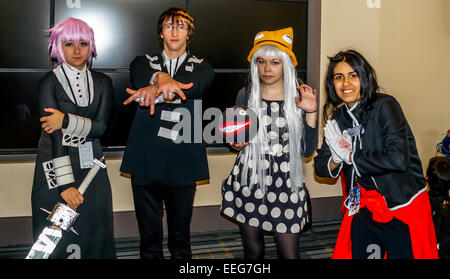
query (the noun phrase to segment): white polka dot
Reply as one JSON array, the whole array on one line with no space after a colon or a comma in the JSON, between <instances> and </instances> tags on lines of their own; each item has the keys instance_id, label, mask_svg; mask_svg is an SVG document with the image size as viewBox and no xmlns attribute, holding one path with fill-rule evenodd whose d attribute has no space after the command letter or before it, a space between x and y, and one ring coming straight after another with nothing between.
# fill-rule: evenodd
<instances>
[{"instance_id":1,"label":"white polka dot","mask_svg":"<svg viewBox=\"0 0 450 279\"><path fill-rule=\"evenodd\" d=\"M277 232L282 233L286 233L287 229L286 225L282 223L281 223L277 225L276 230Z\"/></svg>"},{"instance_id":2,"label":"white polka dot","mask_svg":"<svg viewBox=\"0 0 450 279\"><path fill-rule=\"evenodd\" d=\"M286 181L286 184L288 188L291 188L291 182L289 177Z\"/></svg>"},{"instance_id":3,"label":"white polka dot","mask_svg":"<svg viewBox=\"0 0 450 279\"><path fill-rule=\"evenodd\" d=\"M272 102L271 101L270 106L272 112L277 112L279 110L279 106L278 103L274 102Z\"/></svg>"},{"instance_id":4,"label":"white polka dot","mask_svg":"<svg viewBox=\"0 0 450 279\"><path fill-rule=\"evenodd\" d=\"M271 124L272 122L272 120L270 116L266 115L265 114L262 118L262 124L267 126Z\"/></svg>"},{"instance_id":5,"label":"white polka dot","mask_svg":"<svg viewBox=\"0 0 450 279\"><path fill-rule=\"evenodd\" d=\"M272 203L276 200L277 197L275 193L271 192L270 191L267 195L267 200Z\"/></svg>"},{"instance_id":6,"label":"white polka dot","mask_svg":"<svg viewBox=\"0 0 450 279\"><path fill-rule=\"evenodd\" d=\"M286 119L284 117L280 117L276 119L275 122L278 127L282 128L286 126Z\"/></svg>"},{"instance_id":7,"label":"white polka dot","mask_svg":"<svg viewBox=\"0 0 450 279\"><path fill-rule=\"evenodd\" d=\"M244 215L240 214L239 214L236 216L236 220L240 222L244 223L246 219L245 219Z\"/></svg>"},{"instance_id":8,"label":"white polka dot","mask_svg":"<svg viewBox=\"0 0 450 279\"><path fill-rule=\"evenodd\" d=\"M300 225L298 224L294 224L293 226L292 224L290 231L291 229L291 233L299 233L300 231Z\"/></svg>"},{"instance_id":9,"label":"white polka dot","mask_svg":"<svg viewBox=\"0 0 450 279\"><path fill-rule=\"evenodd\" d=\"M306 223L305 219L304 218L301 222L301 225L303 228Z\"/></svg>"},{"instance_id":10,"label":"white polka dot","mask_svg":"<svg viewBox=\"0 0 450 279\"><path fill-rule=\"evenodd\" d=\"M269 138L273 140L278 139L278 133L274 131L270 131L268 134Z\"/></svg>"},{"instance_id":11,"label":"white polka dot","mask_svg":"<svg viewBox=\"0 0 450 279\"><path fill-rule=\"evenodd\" d=\"M233 217L234 213L234 210L231 208L230 207L226 208L223 212L224 214L228 216Z\"/></svg>"},{"instance_id":12,"label":"white polka dot","mask_svg":"<svg viewBox=\"0 0 450 279\"><path fill-rule=\"evenodd\" d=\"M291 202L295 204L298 203L299 197L298 199L298 194L294 193L293 192L290 196L290 198Z\"/></svg>"},{"instance_id":13,"label":"white polka dot","mask_svg":"<svg viewBox=\"0 0 450 279\"><path fill-rule=\"evenodd\" d=\"M233 183L233 187L234 191L239 191L240 187L240 183L236 181L234 182Z\"/></svg>"},{"instance_id":14,"label":"white polka dot","mask_svg":"<svg viewBox=\"0 0 450 279\"><path fill-rule=\"evenodd\" d=\"M263 198L263 194L261 189L257 189L255 192L254 196L256 197L254 198L261 199Z\"/></svg>"},{"instance_id":15,"label":"white polka dot","mask_svg":"<svg viewBox=\"0 0 450 279\"><path fill-rule=\"evenodd\" d=\"M302 217L303 213L303 211L302 207L299 207L297 211L297 215L298 217Z\"/></svg>"},{"instance_id":16,"label":"white polka dot","mask_svg":"<svg viewBox=\"0 0 450 279\"><path fill-rule=\"evenodd\" d=\"M249 221L249 225L251 226L258 227L259 223L259 220L256 218L251 218Z\"/></svg>"},{"instance_id":17,"label":"white polka dot","mask_svg":"<svg viewBox=\"0 0 450 279\"><path fill-rule=\"evenodd\" d=\"M235 202L235 203L238 208L242 207L242 200L238 197L236 197Z\"/></svg>"},{"instance_id":18,"label":"white polka dot","mask_svg":"<svg viewBox=\"0 0 450 279\"><path fill-rule=\"evenodd\" d=\"M285 161L281 163L280 166L280 170L285 173L287 173L289 170L288 166L288 162Z\"/></svg>"},{"instance_id":19,"label":"white polka dot","mask_svg":"<svg viewBox=\"0 0 450 279\"><path fill-rule=\"evenodd\" d=\"M304 204L304 211L307 212L308 211L308 207L306 201Z\"/></svg>"},{"instance_id":20,"label":"white polka dot","mask_svg":"<svg viewBox=\"0 0 450 279\"><path fill-rule=\"evenodd\" d=\"M245 210L250 213L254 211L255 209L255 205L252 203L246 203L245 206Z\"/></svg>"},{"instance_id":21,"label":"white polka dot","mask_svg":"<svg viewBox=\"0 0 450 279\"><path fill-rule=\"evenodd\" d=\"M247 186L246 186L242 188L242 195L246 197L249 197L251 195L251 191L249 187Z\"/></svg>"},{"instance_id":22,"label":"white polka dot","mask_svg":"<svg viewBox=\"0 0 450 279\"><path fill-rule=\"evenodd\" d=\"M301 201L304 201L305 193L304 189L303 189L299 192L299 196Z\"/></svg>"},{"instance_id":23,"label":"white polka dot","mask_svg":"<svg viewBox=\"0 0 450 279\"><path fill-rule=\"evenodd\" d=\"M227 191L224 196L225 200L230 202L231 201L233 200L234 196L233 192L229 191Z\"/></svg>"},{"instance_id":24,"label":"white polka dot","mask_svg":"<svg viewBox=\"0 0 450 279\"><path fill-rule=\"evenodd\" d=\"M262 215L266 215L268 211L268 210L267 206L263 204L264 205L260 205L258 209L258 212Z\"/></svg>"},{"instance_id":25,"label":"white polka dot","mask_svg":"<svg viewBox=\"0 0 450 279\"><path fill-rule=\"evenodd\" d=\"M261 104L261 108L263 108L267 109L267 103L266 102L262 102Z\"/></svg>"},{"instance_id":26,"label":"white polka dot","mask_svg":"<svg viewBox=\"0 0 450 279\"><path fill-rule=\"evenodd\" d=\"M274 218L278 218L281 214L281 212L280 208L276 207L274 207L271 211L271 216Z\"/></svg>"},{"instance_id":27,"label":"white polka dot","mask_svg":"<svg viewBox=\"0 0 450 279\"><path fill-rule=\"evenodd\" d=\"M285 210L284 214L286 218L287 219L289 220L293 218L295 213L294 214L294 210L290 209L286 209L288 210Z\"/></svg>"},{"instance_id":28,"label":"white polka dot","mask_svg":"<svg viewBox=\"0 0 450 279\"><path fill-rule=\"evenodd\" d=\"M238 166L234 166L233 171L233 175L235 175L239 174L239 167Z\"/></svg>"},{"instance_id":29,"label":"white polka dot","mask_svg":"<svg viewBox=\"0 0 450 279\"><path fill-rule=\"evenodd\" d=\"M289 140L289 133L287 132L282 135L282 139L285 141Z\"/></svg>"},{"instance_id":30,"label":"white polka dot","mask_svg":"<svg viewBox=\"0 0 450 279\"><path fill-rule=\"evenodd\" d=\"M277 143L278 144L274 144L271 148L271 152L269 152L272 156L276 155L280 153L282 153L283 149L282 145Z\"/></svg>"},{"instance_id":31,"label":"white polka dot","mask_svg":"<svg viewBox=\"0 0 450 279\"><path fill-rule=\"evenodd\" d=\"M274 173L278 172L278 168L279 168L277 163L275 162L273 165L273 170L272 168L273 172Z\"/></svg>"},{"instance_id":32,"label":"white polka dot","mask_svg":"<svg viewBox=\"0 0 450 279\"><path fill-rule=\"evenodd\" d=\"M284 193L280 193L279 196L279 198L280 202L285 203L289 200L289 198L287 194L283 192Z\"/></svg>"},{"instance_id":33,"label":"white polka dot","mask_svg":"<svg viewBox=\"0 0 450 279\"><path fill-rule=\"evenodd\" d=\"M266 186L270 186L272 184L273 180L272 176L268 175L264 177L264 183Z\"/></svg>"},{"instance_id":34,"label":"white polka dot","mask_svg":"<svg viewBox=\"0 0 450 279\"><path fill-rule=\"evenodd\" d=\"M271 231L273 226L272 225L270 222L266 221L262 224L262 228L267 231Z\"/></svg>"},{"instance_id":35,"label":"white polka dot","mask_svg":"<svg viewBox=\"0 0 450 279\"><path fill-rule=\"evenodd\" d=\"M229 185L231 185L232 178L231 174L228 178L227 183Z\"/></svg>"},{"instance_id":36,"label":"white polka dot","mask_svg":"<svg viewBox=\"0 0 450 279\"><path fill-rule=\"evenodd\" d=\"M277 188L278 186L278 188L282 186L283 185L283 181L280 176L276 181L275 184Z\"/></svg>"},{"instance_id":37,"label":"white polka dot","mask_svg":"<svg viewBox=\"0 0 450 279\"><path fill-rule=\"evenodd\" d=\"M283 148L283 153L289 153L289 144L286 144Z\"/></svg>"}]
</instances>

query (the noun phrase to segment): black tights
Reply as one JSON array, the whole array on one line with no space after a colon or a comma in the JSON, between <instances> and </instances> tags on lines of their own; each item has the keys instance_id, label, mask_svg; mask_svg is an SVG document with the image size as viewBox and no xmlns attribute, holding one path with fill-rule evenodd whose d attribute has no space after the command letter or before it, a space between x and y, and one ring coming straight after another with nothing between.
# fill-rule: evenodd
<instances>
[{"instance_id":1,"label":"black tights","mask_svg":"<svg viewBox=\"0 0 450 279\"><path fill-rule=\"evenodd\" d=\"M246 224L239 223L239 227L244 249L244 259L263 259L264 257L265 246L264 239L264 232L262 229L250 226ZM281 259L299 259L299 234L281 233L274 233L275 240L278 256Z\"/></svg>"}]
</instances>

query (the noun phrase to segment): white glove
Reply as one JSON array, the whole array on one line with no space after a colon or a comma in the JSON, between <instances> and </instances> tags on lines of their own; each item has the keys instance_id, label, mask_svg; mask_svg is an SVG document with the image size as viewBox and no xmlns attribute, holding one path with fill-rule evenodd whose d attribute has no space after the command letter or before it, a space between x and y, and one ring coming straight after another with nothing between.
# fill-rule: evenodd
<instances>
[{"instance_id":1,"label":"white glove","mask_svg":"<svg viewBox=\"0 0 450 279\"><path fill-rule=\"evenodd\" d=\"M325 138L328 145L332 154L333 159L337 164L343 161L350 165L351 163L349 155L352 151L352 141L351 137L345 129L342 133L336 120L329 121L329 119L324 129L325 134Z\"/></svg>"},{"instance_id":2,"label":"white glove","mask_svg":"<svg viewBox=\"0 0 450 279\"><path fill-rule=\"evenodd\" d=\"M330 151L332 156L332 159L335 163L339 164L343 162L343 161L331 147L330 147ZM330 146L330 142L329 144L327 140L326 141L329 146Z\"/></svg>"}]
</instances>

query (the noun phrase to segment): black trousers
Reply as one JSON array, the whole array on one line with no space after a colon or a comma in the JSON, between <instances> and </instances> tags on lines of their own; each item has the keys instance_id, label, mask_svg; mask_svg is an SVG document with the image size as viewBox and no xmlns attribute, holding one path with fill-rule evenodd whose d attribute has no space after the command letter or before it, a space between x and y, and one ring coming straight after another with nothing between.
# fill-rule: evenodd
<instances>
[{"instance_id":1,"label":"black trousers","mask_svg":"<svg viewBox=\"0 0 450 279\"><path fill-rule=\"evenodd\" d=\"M138 177L132 177L132 187L135 209L140 235L140 251L141 259L164 259L163 248L163 206L164 204L167 217L168 239L168 246L172 259L192 259L190 236L190 226L192 214L194 196L196 188L195 181L161 181Z\"/></svg>"},{"instance_id":2,"label":"black trousers","mask_svg":"<svg viewBox=\"0 0 450 279\"><path fill-rule=\"evenodd\" d=\"M387 259L412 259L413 255L409 228L408 225L398 219L394 218L390 221L386 223L381 223L374 221L372 213L364 206L353 218L351 228L352 252L352 258L357 259L382 259L386 253Z\"/></svg>"}]
</instances>

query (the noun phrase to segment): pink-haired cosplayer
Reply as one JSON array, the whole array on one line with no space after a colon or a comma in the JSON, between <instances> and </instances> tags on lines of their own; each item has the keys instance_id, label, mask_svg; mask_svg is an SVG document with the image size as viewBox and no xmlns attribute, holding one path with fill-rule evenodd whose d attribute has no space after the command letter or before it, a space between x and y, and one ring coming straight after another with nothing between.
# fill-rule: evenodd
<instances>
[{"instance_id":1,"label":"pink-haired cosplayer","mask_svg":"<svg viewBox=\"0 0 450 279\"><path fill-rule=\"evenodd\" d=\"M113 104L113 91L111 79L107 75L88 69L96 50L93 30L83 21L73 18L65 18L48 31L51 32L50 41L51 57L58 60L57 66L42 77L37 88L38 107L42 129L38 147L32 192L33 235L35 241L44 227L48 225L47 216L40 208L51 209L58 202L66 203L80 214L73 227L80 235L63 231L63 236L50 258L116 258L114 241L112 207L112 197L110 184L106 169L101 169L96 175L83 195L79 192L78 188L92 166L93 159L101 159L103 154L99 139L105 132L110 111Z\"/></svg>"},{"instance_id":2,"label":"pink-haired cosplayer","mask_svg":"<svg viewBox=\"0 0 450 279\"><path fill-rule=\"evenodd\" d=\"M93 29L85 22L75 18L69 17L62 20L52 28L46 31L51 32L49 43L49 49L51 49L50 57L57 59L58 63L66 62L62 48L62 43L65 41L71 41L78 42L83 41L88 42L90 46L89 57L87 63L90 66L92 62L92 58L96 56L96 48L94 34Z\"/></svg>"}]
</instances>

